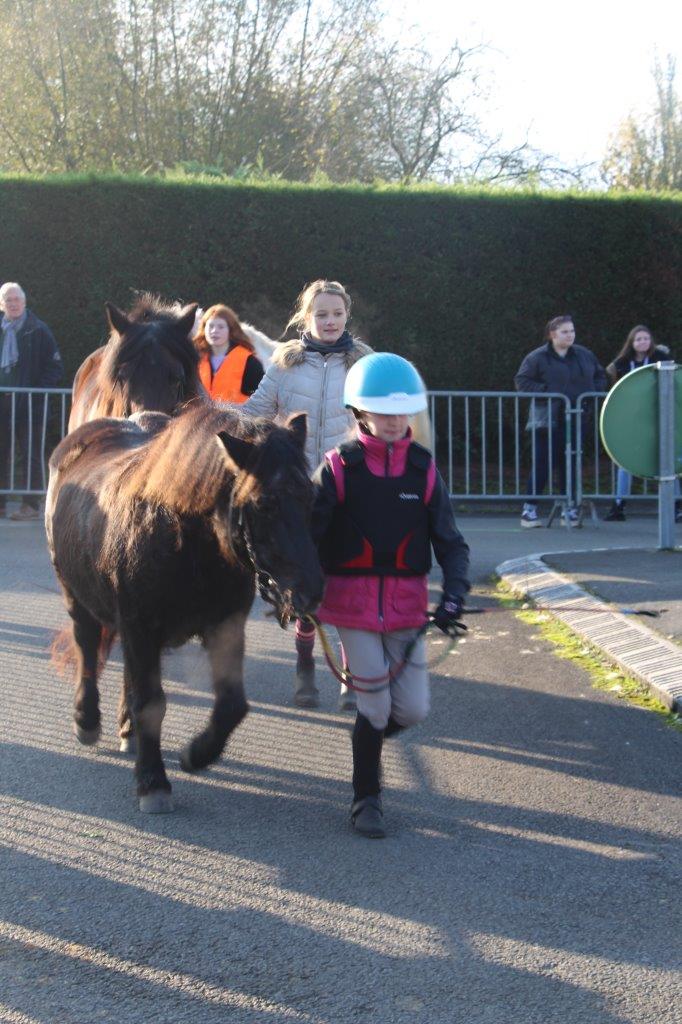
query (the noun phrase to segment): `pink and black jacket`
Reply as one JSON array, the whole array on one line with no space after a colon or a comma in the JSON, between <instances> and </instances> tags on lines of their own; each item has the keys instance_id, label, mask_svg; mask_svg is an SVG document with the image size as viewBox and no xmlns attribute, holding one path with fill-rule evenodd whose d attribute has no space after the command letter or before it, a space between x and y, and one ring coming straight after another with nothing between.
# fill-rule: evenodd
<instances>
[{"instance_id":1,"label":"pink and black jacket","mask_svg":"<svg viewBox=\"0 0 682 1024\"><path fill-rule=\"evenodd\" d=\"M443 591L452 598L464 597L468 589L468 548L455 524L447 489L428 451L412 441L410 435L390 445L359 429L356 440L328 452L313 478L316 493L313 511L313 530L327 578L324 598L318 614L321 621L339 626L382 632L418 627L425 623L428 604L427 574L431 566L431 547L444 573Z\"/></svg>"}]
</instances>

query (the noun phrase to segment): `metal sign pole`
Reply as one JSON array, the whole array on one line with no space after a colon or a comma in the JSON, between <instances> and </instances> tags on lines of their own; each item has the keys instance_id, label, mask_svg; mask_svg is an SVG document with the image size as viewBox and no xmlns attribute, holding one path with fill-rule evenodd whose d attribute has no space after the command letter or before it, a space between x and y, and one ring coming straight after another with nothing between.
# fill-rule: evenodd
<instances>
[{"instance_id":1,"label":"metal sign pole","mask_svg":"<svg viewBox=\"0 0 682 1024\"><path fill-rule=\"evenodd\" d=\"M674 379L676 365L673 361L657 362L659 434L659 482L658 505L659 531L658 550L672 550L675 546L675 472L676 468L675 451L675 402Z\"/></svg>"}]
</instances>

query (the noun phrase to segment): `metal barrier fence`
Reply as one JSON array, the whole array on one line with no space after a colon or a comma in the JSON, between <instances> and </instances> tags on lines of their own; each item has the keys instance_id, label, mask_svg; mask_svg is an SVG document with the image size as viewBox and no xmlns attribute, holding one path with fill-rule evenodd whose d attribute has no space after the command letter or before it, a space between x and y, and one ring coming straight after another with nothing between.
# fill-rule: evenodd
<instances>
[{"instance_id":1,"label":"metal barrier fence","mask_svg":"<svg viewBox=\"0 0 682 1024\"><path fill-rule=\"evenodd\" d=\"M581 505L583 501L608 499L615 496L617 468L605 452L599 436L599 417L606 392L586 392L579 396L574 410L577 462L576 481L576 503ZM634 478L632 482L632 490L626 500L656 499L658 492L657 485L644 479Z\"/></svg>"},{"instance_id":2,"label":"metal barrier fence","mask_svg":"<svg viewBox=\"0 0 682 1024\"><path fill-rule=\"evenodd\" d=\"M600 443L598 424L604 393L591 392L580 395L573 408L566 397L557 393L525 393L506 391L431 391L428 396L435 456L452 498L461 501L522 501L541 496L555 502L606 500L615 496L616 470ZM43 495L47 485L47 464L50 453L66 432L71 395L70 389L0 388L0 496ZM632 499L656 497L656 485L636 480Z\"/></svg>"},{"instance_id":3,"label":"metal barrier fence","mask_svg":"<svg viewBox=\"0 0 682 1024\"><path fill-rule=\"evenodd\" d=\"M527 501L541 496L544 473L541 463L546 458L547 484L542 497L551 501L581 504L588 501L614 499L616 492L617 469L602 446L599 433L599 416L606 392L585 392L578 397L573 408L566 396L546 393L433 391L429 393L429 409L433 428L435 456L452 498L457 500L498 501ZM634 478L628 501L657 498L657 484Z\"/></svg>"},{"instance_id":4,"label":"metal barrier fence","mask_svg":"<svg viewBox=\"0 0 682 1024\"><path fill-rule=\"evenodd\" d=\"M43 496L47 487L47 465L51 452L66 432L71 395L71 389L53 389L7 388L0 388L0 496L25 495Z\"/></svg>"},{"instance_id":5,"label":"metal barrier fence","mask_svg":"<svg viewBox=\"0 0 682 1024\"><path fill-rule=\"evenodd\" d=\"M489 391L465 392L434 391L429 393L429 408L433 432L435 457L452 497L458 500L529 500L541 494L550 501L571 502L576 491L576 460L572 442L574 434L570 401L562 394Z\"/></svg>"}]
</instances>

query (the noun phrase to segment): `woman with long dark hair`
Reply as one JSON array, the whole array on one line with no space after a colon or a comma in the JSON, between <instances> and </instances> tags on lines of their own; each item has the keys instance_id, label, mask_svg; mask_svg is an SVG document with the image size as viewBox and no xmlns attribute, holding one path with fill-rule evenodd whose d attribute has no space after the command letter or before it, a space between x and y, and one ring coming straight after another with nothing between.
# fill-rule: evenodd
<instances>
[{"instance_id":1,"label":"woman with long dark hair","mask_svg":"<svg viewBox=\"0 0 682 1024\"><path fill-rule=\"evenodd\" d=\"M631 329L619 353L606 369L607 375L613 385L630 372L648 364L670 359L669 349L665 346L656 346L652 332L645 325L639 324ZM631 494L632 475L622 467L618 467L615 500L605 517L605 521L622 521L626 519L625 512L626 498ZM682 518L679 507L675 519Z\"/></svg>"}]
</instances>

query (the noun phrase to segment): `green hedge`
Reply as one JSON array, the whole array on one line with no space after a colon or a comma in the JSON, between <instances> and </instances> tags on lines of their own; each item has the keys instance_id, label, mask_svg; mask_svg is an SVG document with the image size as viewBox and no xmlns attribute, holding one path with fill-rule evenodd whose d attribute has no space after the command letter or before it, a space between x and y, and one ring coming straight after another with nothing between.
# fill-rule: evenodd
<instances>
[{"instance_id":1,"label":"green hedge","mask_svg":"<svg viewBox=\"0 0 682 1024\"><path fill-rule=\"evenodd\" d=\"M53 327L70 374L105 337L104 300L128 306L134 289L157 291L167 297L208 304L225 300L245 318L274 334L281 332L303 283L322 275L342 280L355 299L353 330L378 349L394 349L417 362L431 388L508 389L523 354L540 343L544 322L556 313L569 312L575 317L578 341L591 347L605 364L613 357L631 326L640 322L650 325L658 340L682 354L682 202L672 197L477 192L434 188L315 187L286 184L194 183L140 179L80 177L55 179L0 178L0 279L23 283L32 309Z\"/></svg>"}]
</instances>

